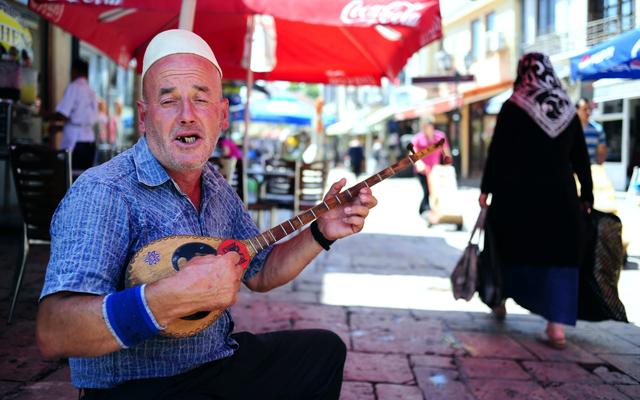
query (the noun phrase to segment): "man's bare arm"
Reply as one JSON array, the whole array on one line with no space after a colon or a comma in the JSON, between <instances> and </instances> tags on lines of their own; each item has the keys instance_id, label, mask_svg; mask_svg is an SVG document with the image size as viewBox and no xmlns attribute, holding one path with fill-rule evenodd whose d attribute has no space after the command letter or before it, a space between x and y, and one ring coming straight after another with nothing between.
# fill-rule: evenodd
<instances>
[{"instance_id":1,"label":"man's bare arm","mask_svg":"<svg viewBox=\"0 0 640 400\"><path fill-rule=\"evenodd\" d=\"M314 239L309 229L305 229L301 233L289 240L275 246L260 272L253 277L247 282L247 286L254 291L264 292L283 285L295 278L308 264L316 256L322 251L322 247ZM361 231L364 225L364 221L370 209L378 203L369 188L362 188L355 200L330 211L320 217L317 221L320 232L329 240L333 240L345 237ZM339 193L346 183L345 179L333 184L325 198Z\"/></svg>"},{"instance_id":2,"label":"man's bare arm","mask_svg":"<svg viewBox=\"0 0 640 400\"><path fill-rule=\"evenodd\" d=\"M146 301L159 325L166 325L184 316L200 311L208 311L225 309L235 303L240 285L242 268L236 265L239 257L237 253L229 253L222 256L210 256L194 257L179 272L172 276L147 285L145 289ZM61 292L46 297L41 303L38 311L36 333L38 344L43 355L48 358L67 357L87 357L104 355L121 348L109 329L103 317L102 308L104 296L100 296L68 292Z\"/></svg>"}]
</instances>

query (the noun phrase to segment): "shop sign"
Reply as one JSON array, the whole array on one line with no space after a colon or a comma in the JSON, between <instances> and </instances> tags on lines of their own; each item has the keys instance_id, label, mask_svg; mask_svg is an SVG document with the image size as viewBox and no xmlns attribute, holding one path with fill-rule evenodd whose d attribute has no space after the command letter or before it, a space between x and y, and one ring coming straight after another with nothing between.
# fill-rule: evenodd
<instances>
[{"instance_id":1,"label":"shop sign","mask_svg":"<svg viewBox=\"0 0 640 400\"><path fill-rule=\"evenodd\" d=\"M19 14L7 3L3 1L0 1L0 42L5 48L6 51L11 47L15 47L19 50L25 49L30 53L32 53L32 37L28 28L24 27L21 22Z\"/></svg>"}]
</instances>

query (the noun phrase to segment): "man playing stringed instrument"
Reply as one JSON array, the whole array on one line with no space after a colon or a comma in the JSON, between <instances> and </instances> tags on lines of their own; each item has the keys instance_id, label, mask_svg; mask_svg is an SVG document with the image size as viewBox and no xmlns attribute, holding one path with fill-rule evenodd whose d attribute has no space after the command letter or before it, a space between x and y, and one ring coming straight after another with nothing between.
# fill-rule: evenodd
<instances>
[{"instance_id":1,"label":"man playing stringed instrument","mask_svg":"<svg viewBox=\"0 0 640 400\"><path fill-rule=\"evenodd\" d=\"M263 246L250 240L259 233L235 192L207 161L228 121L228 103L222 96L222 72L210 47L198 36L188 31L173 30L160 33L150 42L145 53L142 72L143 99L138 102L139 127L145 134L133 148L80 176L57 209L51 228L52 237L51 254L37 318L37 340L45 357L69 357L73 385L83 389L83 399L245 399L337 399L340 392L346 348L336 334L322 330L288 331L256 335L244 332L232 334L233 322L228 308L235 303L241 281L252 290L264 292L283 285L295 278L308 263L333 241L361 231L368 211L378 203L367 186L355 192L331 210L325 201L326 211L307 229L282 244ZM233 252L196 256L175 266L175 273L153 282L125 288L125 268L138 257L151 270L165 261L160 252L148 251L140 258L136 253L155 240L177 235L192 235L243 240L259 248L247 268L241 261L246 255ZM170 337L162 332L172 323L203 313L221 312L220 318L191 336ZM346 183L344 179L332 185L326 198L336 199Z\"/></svg>"}]
</instances>

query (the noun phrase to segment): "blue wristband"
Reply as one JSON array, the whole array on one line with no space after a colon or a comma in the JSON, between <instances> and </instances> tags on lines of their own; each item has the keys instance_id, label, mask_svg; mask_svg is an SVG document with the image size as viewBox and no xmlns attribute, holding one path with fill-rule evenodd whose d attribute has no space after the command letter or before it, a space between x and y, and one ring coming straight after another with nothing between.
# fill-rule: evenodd
<instances>
[{"instance_id":1,"label":"blue wristband","mask_svg":"<svg viewBox=\"0 0 640 400\"><path fill-rule=\"evenodd\" d=\"M127 348L155 335L164 328L158 324L146 303L144 292L145 285L141 285L118 292L112 293L106 296L103 303L103 316L107 325L111 332L118 342L123 348Z\"/></svg>"}]
</instances>

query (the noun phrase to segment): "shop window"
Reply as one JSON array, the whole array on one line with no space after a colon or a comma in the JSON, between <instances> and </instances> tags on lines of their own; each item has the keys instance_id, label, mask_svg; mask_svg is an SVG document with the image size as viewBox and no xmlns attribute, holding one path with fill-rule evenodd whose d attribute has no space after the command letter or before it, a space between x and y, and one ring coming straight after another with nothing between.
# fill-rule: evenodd
<instances>
[{"instance_id":1,"label":"shop window","mask_svg":"<svg viewBox=\"0 0 640 400\"><path fill-rule=\"evenodd\" d=\"M488 32L493 32L495 29L495 22L496 16L495 12L492 11L487 14L485 18L485 24L487 33Z\"/></svg>"},{"instance_id":2,"label":"shop window","mask_svg":"<svg viewBox=\"0 0 640 400\"><path fill-rule=\"evenodd\" d=\"M606 134L607 156L607 162L622 162L622 120L613 120L611 121L605 121L601 123Z\"/></svg>"},{"instance_id":3,"label":"shop window","mask_svg":"<svg viewBox=\"0 0 640 400\"><path fill-rule=\"evenodd\" d=\"M617 100L609 101L603 103L602 108L602 113L605 114L611 114L622 113L623 111L623 102L622 98Z\"/></svg>"},{"instance_id":4,"label":"shop window","mask_svg":"<svg viewBox=\"0 0 640 400\"><path fill-rule=\"evenodd\" d=\"M471 22L471 45L470 54L473 61L478 60L479 53L480 33L480 19L476 19Z\"/></svg>"},{"instance_id":5,"label":"shop window","mask_svg":"<svg viewBox=\"0 0 640 400\"><path fill-rule=\"evenodd\" d=\"M555 29L555 12L556 0L538 0L537 19L537 32L538 36L553 33Z\"/></svg>"}]
</instances>

